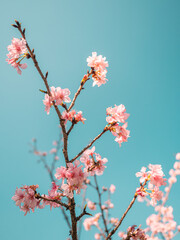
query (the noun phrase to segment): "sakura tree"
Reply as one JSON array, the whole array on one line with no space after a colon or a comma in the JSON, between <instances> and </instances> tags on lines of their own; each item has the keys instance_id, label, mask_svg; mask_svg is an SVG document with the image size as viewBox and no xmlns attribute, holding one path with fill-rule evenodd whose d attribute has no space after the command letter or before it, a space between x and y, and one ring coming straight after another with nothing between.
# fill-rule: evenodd
<instances>
[{"instance_id":1,"label":"sakura tree","mask_svg":"<svg viewBox=\"0 0 180 240\"><path fill-rule=\"evenodd\" d=\"M37 144L37 140L33 139L31 146L31 151L37 156L39 161L43 163L51 180L52 186L45 194L38 191L38 185L22 186L16 189L15 194L12 198L20 209L25 215L36 209L41 209L49 205L50 209L55 208L61 209L63 215L70 233L66 238L75 240L80 239L81 228L83 224L85 230L89 232L93 226L97 229L94 239L112 239L117 232L127 214L132 207L136 200L143 201L154 207L155 213L148 217L146 222L147 228L142 230L141 226L132 225L125 231L118 231L119 238L125 240L131 239L152 240L164 239L168 240L174 238L180 230L180 226L178 226L173 217L173 208L167 205L168 196L173 185L177 180L177 176L180 175L180 153L177 153L174 167L169 171L170 177L166 180L160 164L154 165L150 164L136 173L136 177L139 177L139 185L135 191L131 201L122 216L111 217L110 213L114 205L111 201L111 195L115 193L116 187L112 184L108 187L99 187L97 176L103 175L106 167L107 159L96 152L94 143L101 138L104 134L110 132L115 136L115 141L120 145L127 141L130 135L127 122L129 116L124 105L115 105L106 109L106 119L107 123L96 137L70 160L68 150L69 144L68 140L75 126L86 121L83 113L74 109L76 101L88 81L92 79L94 85L99 87L107 82L106 78L108 63L105 57L94 52L87 59L88 70L80 82L80 86L72 99L70 97L70 90L67 88L63 89L60 87L49 86L48 81L48 72L45 74L42 72L33 49L31 49L25 35L25 30L17 20L12 26L17 29L22 38L13 38L11 45L8 46L7 62L15 68L20 75L23 69L27 68L27 64L22 62L27 59L33 61L35 67L43 81L46 89L41 91L44 96L43 104L45 105L45 110L48 115L54 110L57 114L60 126L60 139L53 142L53 147L49 153L52 158L52 163L48 164L46 160L48 153L39 150ZM88 197L88 188L93 188L97 195L98 202ZM81 214L77 214L78 205L76 200L76 196L82 193ZM64 160L64 165L60 166L58 154L62 145ZM106 202L102 201L104 196L106 196Z\"/></svg>"}]
</instances>

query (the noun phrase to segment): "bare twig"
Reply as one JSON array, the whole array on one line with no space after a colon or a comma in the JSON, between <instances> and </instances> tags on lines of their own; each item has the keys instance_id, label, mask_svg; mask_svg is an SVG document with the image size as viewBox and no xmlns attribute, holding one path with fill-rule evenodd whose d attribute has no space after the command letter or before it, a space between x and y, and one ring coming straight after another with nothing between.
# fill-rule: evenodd
<instances>
[{"instance_id":1,"label":"bare twig","mask_svg":"<svg viewBox=\"0 0 180 240\"><path fill-rule=\"evenodd\" d=\"M89 79L90 75L92 75L94 71L94 69L90 69L92 70L90 72L86 72L88 73L84 76L86 77L82 79L81 84L79 88L75 94L70 106L67 111L69 112L72 108L74 105L77 98L84 86L87 80Z\"/></svg>"},{"instance_id":2,"label":"bare twig","mask_svg":"<svg viewBox=\"0 0 180 240\"><path fill-rule=\"evenodd\" d=\"M109 234L105 240L107 240L111 238L111 237L117 230L126 216L129 211L133 205L138 195L135 193L133 198L128 207L121 218L116 226ZM146 184L148 180L145 180L145 181L140 187L142 190Z\"/></svg>"},{"instance_id":3,"label":"bare twig","mask_svg":"<svg viewBox=\"0 0 180 240\"><path fill-rule=\"evenodd\" d=\"M109 233L107 226L107 225L104 214L104 210L102 208L101 194L99 188L97 181L96 175L94 175L94 177L97 193L98 193L99 203L98 202L101 211L101 215L104 225L106 234L108 235Z\"/></svg>"},{"instance_id":4,"label":"bare twig","mask_svg":"<svg viewBox=\"0 0 180 240\"><path fill-rule=\"evenodd\" d=\"M73 128L75 124L75 121L72 121L71 127L69 129L67 133L67 135L69 135Z\"/></svg>"},{"instance_id":5,"label":"bare twig","mask_svg":"<svg viewBox=\"0 0 180 240\"><path fill-rule=\"evenodd\" d=\"M78 229L78 239L80 240L81 233L82 227L82 219L80 219ZM85 203L86 199L85 200L86 194L86 189L84 189L83 194L81 208L81 212L83 209L83 207Z\"/></svg>"},{"instance_id":6,"label":"bare twig","mask_svg":"<svg viewBox=\"0 0 180 240\"><path fill-rule=\"evenodd\" d=\"M85 206L82 213L77 217L76 218L77 223L84 215L87 215L91 216L93 215L87 212L86 213L86 209L87 205L85 205Z\"/></svg>"},{"instance_id":7,"label":"bare twig","mask_svg":"<svg viewBox=\"0 0 180 240\"><path fill-rule=\"evenodd\" d=\"M21 24L17 21L16 20L17 25L17 29L18 29L22 36L26 41L26 46L29 52L30 57L31 57L38 72L43 80L47 90L48 95L51 96L51 93L50 88L47 81L48 71L44 77L44 75L41 70L39 66L38 62L34 53L34 48L32 51L29 45L25 36L25 33L23 29L22 31ZM65 158L66 164L66 166L68 162L69 162L67 150L67 142L68 138L65 127L64 121L61 116L61 113L59 109L53 100L53 105L58 116L62 130L64 139L64 146L63 153Z\"/></svg>"},{"instance_id":8,"label":"bare twig","mask_svg":"<svg viewBox=\"0 0 180 240\"><path fill-rule=\"evenodd\" d=\"M89 144L78 154L71 160L70 159L71 164L73 162L80 156L89 148L93 145L94 142L100 138L103 134L109 130L109 128L104 128L102 132L92 140L93 141Z\"/></svg>"},{"instance_id":9,"label":"bare twig","mask_svg":"<svg viewBox=\"0 0 180 240\"><path fill-rule=\"evenodd\" d=\"M64 203L59 200L55 199L50 199L46 197L39 195L41 194L36 193L35 196L37 199L42 199L47 201L54 202L66 208L67 209L69 209L69 206L68 205Z\"/></svg>"}]
</instances>

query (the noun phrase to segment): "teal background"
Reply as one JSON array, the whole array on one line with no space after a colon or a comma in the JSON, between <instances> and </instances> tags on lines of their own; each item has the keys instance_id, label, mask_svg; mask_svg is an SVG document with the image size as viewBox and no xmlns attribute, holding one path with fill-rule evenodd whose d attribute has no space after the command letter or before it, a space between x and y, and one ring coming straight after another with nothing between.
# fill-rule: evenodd
<instances>
[{"instance_id":1,"label":"teal background","mask_svg":"<svg viewBox=\"0 0 180 240\"><path fill-rule=\"evenodd\" d=\"M113 212L113 217L120 217L127 207L139 182L134 174L143 166L157 163L162 164L164 171L167 175L174 162L174 156L180 149L180 124L179 104L180 96L180 66L179 62L180 50L180 0L120 0L62 1L58 0L46 1L25 0L7 1L1 0L0 18L1 26L0 51L0 71L1 91L0 100L1 110L0 141L1 177L1 210L0 239L5 240L16 239L20 240L43 239L66 239L68 232L58 208L50 212L49 208L38 210L24 217L11 199L17 186L19 187L23 184L39 184L41 193L46 193L50 186L50 181L44 168L36 162L36 157L29 153L29 143L34 136L38 139L40 150L51 150L52 141L58 139L59 131L57 117L53 109L48 117L44 111L44 107L42 103L43 95L38 89L44 89L44 85L31 61L28 61L28 68L24 70L21 76L5 62L7 51L6 47L10 44L13 37L20 37L16 29L10 27L15 18L21 21L26 30L26 35L31 47L35 49L36 55L43 72L49 71L49 84L71 89L71 99L87 69L86 58L94 51L107 57L109 63L108 74L108 83L100 87L92 87L92 81L87 83L84 90L78 99L76 106L76 110L82 110L87 120L85 124L79 124L74 130L70 138L70 157L74 156L102 130L106 123L105 118L106 108L115 104L124 104L130 116L128 121L131 138L120 148L110 133L103 136L101 140L96 143L96 149L103 157L107 157L109 161L103 176L98 178L101 186L109 186L112 182L117 188L112 200L115 205ZM145 219L153 212L153 208L137 202L125 220L120 230L125 230L129 225L140 224L145 228ZM168 204L173 204L175 220L180 224L180 209L179 205L180 189L178 182L173 188ZM83 231L82 239L93 239L93 233ZM90 191L90 199L94 198L94 192ZM64 163L61 157L59 165ZM118 239L117 235L112 239Z\"/></svg>"}]
</instances>

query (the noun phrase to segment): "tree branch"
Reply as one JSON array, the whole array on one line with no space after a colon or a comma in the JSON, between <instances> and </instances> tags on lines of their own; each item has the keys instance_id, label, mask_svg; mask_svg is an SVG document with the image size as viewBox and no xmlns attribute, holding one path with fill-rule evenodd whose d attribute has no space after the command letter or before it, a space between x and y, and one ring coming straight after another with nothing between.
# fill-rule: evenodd
<instances>
[{"instance_id":1,"label":"tree branch","mask_svg":"<svg viewBox=\"0 0 180 240\"><path fill-rule=\"evenodd\" d=\"M86 211L87 203L84 208L82 213L77 217L76 218L77 223L84 215L88 215L91 216L93 215L87 212Z\"/></svg>"},{"instance_id":2,"label":"tree branch","mask_svg":"<svg viewBox=\"0 0 180 240\"><path fill-rule=\"evenodd\" d=\"M47 90L48 95L51 96L51 93L50 88L48 84L47 79L48 71L44 77L44 75L41 70L39 66L37 59L36 61L36 56L33 49L32 51L26 39L25 34L25 30L26 29L22 30L21 25L18 21L14 21L17 23L17 28L21 34L22 36L26 41L26 46L29 52L30 56L31 57L38 72L43 80ZM61 113L59 109L56 105L54 101L53 100L53 105L58 116L62 130L64 139L64 146L63 153L65 158L66 164L66 166L69 161L67 150L67 142L68 138L65 127L64 121L61 117Z\"/></svg>"},{"instance_id":3,"label":"tree branch","mask_svg":"<svg viewBox=\"0 0 180 240\"><path fill-rule=\"evenodd\" d=\"M71 164L73 162L80 156L89 148L93 145L94 142L100 138L103 134L109 130L110 129L105 127L103 131L97 136L93 139L91 143L87 145L84 149L71 160L70 159Z\"/></svg>"},{"instance_id":4,"label":"tree branch","mask_svg":"<svg viewBox=\"0 0 180 240\"><path fill-rule=\"evenodd\" d=\"M69 112L72 108L74 105L76 100L82 89L85 89L83 88L86 82L89 78L92 73L93 75L94 69L91 69L90 73L89 70L86 75L84 77L81 82L81 84L76 93L75 94L70 106L67 111Z\"/></svg>"},{"instance_id":5,"label":"tree branch","mask_svg":"<svg viewBox=\"0 0 180 240\"><path fill-rule=\"evenodd\" d=\"M101 214L105 229L106 234L108 235L109 233L107 226L106 220L105 219L104 212L102 208L101 194L99 188L97 181L96 175L94 175L94 177L97 193L98 193L99 203L98 202L101 212Z\"/></svg>"},{"instance_id":6,"label":"tree branch","mask_svg":"<svg viewBox=\"0 0 180 240\"><path fill-rule=\"evenodd\" d=\"M130 210L134 203L138 195L135 193L133 198L128 207L121 218L116 226L109 234L105 240L107 240L111 238L111 237L117 230L126 216L129 210ZM141 189L144 188L144 187L146 184L148 180L144 180L146 181L140 186Z\"/></svg>"},{"instance_id":7,"label":"tree branch","mask_svg":"<svg viewBox=\"0 0 180 240\"><path fill-rule=\"evenodd\" d=\"M54 202L66 208L66 210L69 209L69 205L68 205L64 203L59 200L55 199L50 199L46 197L41 196L40 194L36 193L35 196L35 198L40 199L46 200L47 201Z\"/></svg>"}]
</instances>

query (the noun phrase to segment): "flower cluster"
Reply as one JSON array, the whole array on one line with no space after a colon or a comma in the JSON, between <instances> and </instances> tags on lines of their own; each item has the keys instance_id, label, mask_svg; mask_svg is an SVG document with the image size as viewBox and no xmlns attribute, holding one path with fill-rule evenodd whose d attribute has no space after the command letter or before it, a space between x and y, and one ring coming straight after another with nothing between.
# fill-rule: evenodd
<instances>
[{"instance_id":1,"label":"flower cluster","mask_svg":"<svg viewBox=\"0 0 180 240\"><path fill-rule=\"evenodd\" d=\"M108 61L107 63L105 56L103 59L102 55L97 56L97 54L96 52L92 52L92 56L89 56L87 59L88 66L92 68L94 72L93 73L92 78L94 82L93 81L93 86L97 85L98 87L102 85L103 84L105 84L107 80L106 77L107 72L106 67L108 67Z\"/></svg>"},{"instance_id":2,"label":"flower cluster","mask_svg":"<svg viewBox=\"0 0 180 240\"><path fill-rule=\"evenodd\" d=\"M16 203L17 207L18 205L20 209L25 212L25 216L31 209L33 213L36 207L37 208L41 209L45 207L45 205L49 205L51 210L53 206L54 208L59 207L60 207L60 204L53 201L56 200L61 200L61 199L63 195L60 191L59 193L59 186L55 184L57 183L52 182L52 186L51 190L48 191L48 195L43 194L41 197L38 193L37 195L36 189L40 186L36 185L34 185L28 186L26 185L20 188L17 188L15 192L15 194L12 198Z\"/></svg>"},{"instance_id":3,"label":"flower cluster","mask_svg":"<svg viewBox=\"0 0 180 240\"><path fill-rule=\"evenodd\" d=\"M124 105L121 104L121 105L113 107L113 108L111 107L107 108L106 111L107 115L106 120L110 126L109 128L112 134L116 137L115 140L115 141L119 143L120 147L122 142L127 142L128 136L129 138L130 131L126 129L127 127L127 122L124 121L127 120L130 114L126 113L126 109ZM123 123L123 125L119 125L122 123Z\"/></svg>"},{"instance_id":4,"label":"flower cluster","mask_svg":"<svg viewBox=\"0 0 180 240\"><path fill-rule=\"evenodd\" d=\"M150 231L155 234L162 233L166 240L167 239L172 239L174 236L174 232L172 231L176 230L177 224L174 220L173 213L173 209L171 206L167 207L160 206L156 206L155 209L156 212L158 212L157 214L153 214L148 217L146 221L147 226L150 227L146 230L149 231ZM161 218L161 222L160 220Z\"/></svg>"},{"instance_id":5,"label":"flower cluster","mask_svg":"<svg viewBox=\"0 0 180 240\"><path fill-rule=\"evenodd\" d=\"M80 163L77 159L74 163L74 166L72 163L68 163L67 166L68 168L61 166L61 167L56 169L56 172L55 177L58 179L62 179L62 183L61 188L63 191L63 195L69 197L69 198L73 198L73 191L76 191L77 194L79 194L81 190L86 188L86 186L84 183L85 179L86 181L87 173L82 172L82 166L83 165L79 166ZM66 179L66 184L65 182Z\"/></svg>"},{"instance_id":6,"label":"flower cluster","mask_svg":"<svg viewBox=\"0 0 180 240\"><path fill-rule=\"evenodd\" d=\"M55 88L53 85L50 89L51 89L51 96L50 96L47 94L45 94L45 100L44 98L43 102L45 106L45 112L46 110L47 114L49 114L51 106L53 105L53 100L55 103L55 105L62 105L64 101L65 102L68 103L72 100L69 98L70 92L70 90L66 88L67 89L62 89L59 87Z\"/></svg>"},{"instance_id":7,"label":"flower cluster","mask_svg":"<svg viewBox=\"0 0 180 240\"><path fill-rule=\"evenodd\" d=\"M41 205L40 204L40 200L36 199L35 196L36 190L39 186L38 185L34 185L28 186L25 185L25 186L16 189L15 194L12 198L16 203L17 207L18 205L20 209L25 212L25 216L31 209L33 213L35 209L36 208L42 208L45 206Z\"/></svg>"},{"instance_id":8,"label":"flower cluster","mask_svg":"<svg viewBox=\"0 0 180 240\"><path fill-rule=\"evenodd\" d=\"M51 201L48 200L61 200L61 199L63 195L62 193L58 191L61 188L54 182L52 182L52 186L51 190L48 190L48 195L43 195L44 198L47 198L45 199L43 199L43 204L45 205L49 205L50 207L50 209L59 207L60 205L58 203Z\"/></svg>"},{"instance_id":9,"label":"flower cluster","mask_svg":"<svg viewBox=\"0 0 180 240\"><path fill-rule=\"evenodd\" d=\"M107 228L107 229L111 229L116 226L119 222L119 220L118 218L110 217L111 216L110 211L114 206L114 205L111 201L111 193L112 195L115 191L115 187L116 188L112 183L109 188L103 186L101 190L96 188L89 180L87 183L88 184L93 187L98 191L99 191L99 196L101 196L105 194L106 192L108 199L103 203L101 200L99 203L91 201L92 200L86 199L88 208L91 210L95 211L99 207L101 214L99 213L95 214L94 217L87 218L85 219L83 224L86 231L92 230L91 229L91 227L94 226L99 230L99 233L96 233L94 236L95 239L105 239L106 234L104 231L104 227L101 227L101 225L99 222L100 219L105 219L102 221L105 221Z\"/></svg>"},{"instance_id":10,"label":"flower cluster","mask_svg":"<svg viewBox=\"0 0 180 240\"><path fill-rule=\"evenodd\" d=\"M177 181L177 175L180 175L180 161L179 163L180 158L180 154L178 152L176 155L176 160L177 160L174 164L174 168L169 170L169 174L170 176L168 180L168 186L165 187L165 193L162 199L162 202L158 205L154 206L155 213L151 215L147 218L146 223L148 227L146 231L149 235L148 240L159 240L158 235L160 234L162 235L164 239L170 239L174 238L176 234L180 231L180 226L177 226L177 224L174 220L173 212L173 208L170 206L165 206L165 204L168 199L169 194L173 184ZM142 173L143 171L144 178L145 180L146 176L146 169L142 169L144 170L140 172ZM146 198L144 198L140 200L146 200L149 206L150 201Z\"/></svg>"},{"instance_id":11,"label":"flower cluster","mask_svg":"<svg viewBox=\"0 0 180 240\"><path fill-rule=\"evenodd\" d=\"M149 164L148 169L149 167L149 171L146 172L146 168L144 167L141 168L141 171L136 173L136 177L140 177L140 182L141 186L140 187L136 189L136 194L142 197L149 195L151 199L150 204L152 205L156 205L157 201L161 200L163 196L163 192L159 190L159 187L163 185L166 185L166 179L162 177L164 177L164 173L163 173L161 165L155 165ZM149 189L145 188L145 186L148 181L148 188ZM147 191L149 190L150 192Z\"/></svg>"},{"instance_id":12,"label":"flower cluster","mask_svg":"<svg viewBox=\"0 0 180 240\"><path fill-rule=\"evenodd\" d=\"M105 164L109 161L105 158L101 158L100 154L95 153L95 147L92 147L92 149L89 149L85 151L80 159L81 162L84 163L85 166L84 171L88 173L92 176L97 175L102 175L106 167Z\"/></svg>"},{"instance_id":13,"label":"flower cluster","mask_svg":"<svg viewBox=\"0 0 180 240\"><path fill-rule=\"evenodd\" d=\"M88 231L90 230L92 225L95 225L97 228L99 225L99 223L98 222L100 218L101 214L102 213L97 213L97 215L96 213L94 217L92 217L86 218L83 223L85 230Z\"/></svg>"},{"instance_id":14,"label":"flower cluster","mask_svg":"<svg viewBox=\"0 0 180 240\"><path fill-rule=\"evenodd\" d=\"M85 123L83 122L87 119L83 118L82 113L82 111L76 112L75 110L71 110L70 112L65 111L62 113L62 117L65 121L66 119L65 123L67 123L67 121L68 121L76 123L80 122Z\"/></svg>"},{"instance_id":15,"label":"flower cluster","mask_svg":"<svg viewBox=\"0 0 180 240\"><path fill-rule=\"evenodd\" d=\"M118 235L122 240L128 239L131 240L147 240L147 237L144 230L143 230L139 227L140 228L135 228L138 226L134 225L132 226L131 226L127 229L127 233L123 232L119 232Z\"/></svg>"},{"instance_id":16,"label":"flower cluster","mask_svg":"<svg viewBox=\"0 0 180 240\"><path fill-rule=\"evenodd\" d=\"M27 64L26 63L22 64L21 63L22 60L26 57L28 52L26 46L26 40L22 38L23 39L13 38L12 40L12 44L7 47L7 48L9 52L7 55L8 58L5 60L9 63L7 64L11 64L17 71L19 75L20 74L22 73L21 69L23 69L27 68Z\"/></svg>"}]
</instances>

